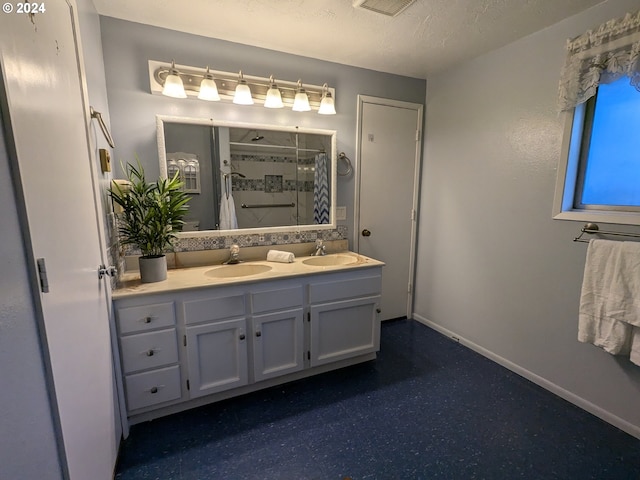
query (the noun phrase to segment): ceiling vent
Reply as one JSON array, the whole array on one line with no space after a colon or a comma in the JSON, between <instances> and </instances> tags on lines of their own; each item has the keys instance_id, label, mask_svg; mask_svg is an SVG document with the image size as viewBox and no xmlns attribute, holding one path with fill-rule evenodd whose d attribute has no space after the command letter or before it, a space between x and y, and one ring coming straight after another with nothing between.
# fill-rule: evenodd
<instances>
[{"instance_id":1,"label":"ceiling vent","mask_svg":"<svg viewBox=\"0 0 640 480\"><path fill-rule=\"evenodd\" d=\"M400 13L413 3L416 0L353 0L353 7L369 10L381 14L392 17L394 17Z\"/></svg>"}]
</instances>

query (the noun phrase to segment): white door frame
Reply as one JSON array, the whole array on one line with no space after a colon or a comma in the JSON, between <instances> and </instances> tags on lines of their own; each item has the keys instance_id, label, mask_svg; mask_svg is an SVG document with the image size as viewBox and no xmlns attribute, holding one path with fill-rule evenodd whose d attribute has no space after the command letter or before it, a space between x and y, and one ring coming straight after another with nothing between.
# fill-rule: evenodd
<instances>
[{"instance_id":1,"label":"white door frame","mask_svg":"<svg viewBox=\"0 0 640 480\"><path fill-rule=\"evenodd\" d=\"M418 118L416 146L415 153L412 211L411 242L409 253L409 276L408 281L411 286L408 293L407 308L407 318L411 318L412 314L417 240L419 194L421 166L423 115L423 105L414 103L377 97L365 95L358 95L356 139L355 181L354 204L354 251L359 252L360 244L360 200L361 178L361 143L363 139L362 128L362 116L365 103L416 110Z\"/></svg>"}]
</instances>

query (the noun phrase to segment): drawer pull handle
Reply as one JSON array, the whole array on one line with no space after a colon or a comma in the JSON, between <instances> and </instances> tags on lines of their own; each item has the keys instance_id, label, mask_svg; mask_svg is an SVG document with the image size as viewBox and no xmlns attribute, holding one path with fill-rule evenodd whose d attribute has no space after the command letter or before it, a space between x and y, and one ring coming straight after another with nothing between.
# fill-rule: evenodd
<instances>
[{"instance_id":1,"label":"drawer pull handle","mask_svg":"<svg viewBox=\"0 0 640 480\"><path fill-rule=\"evenodd\" d=\"M142 320L143 323L147 324L151 323L151 321L156 317L150 316L146 316L148 317L144 317Z\"/></svg>"},{"instance_id":2,"label":"drawer pull handle","mask_svg":"<svg viewBox=\"0 0 640 480\"><path fill-rule=\"evenodd\" d=\"M158 387L153 387L150 389L150 393L153 394L157 393L158 391Z\"/></svg>"},{"instance_id":3,"label":"drawer pull handle","mask_svg":"<svg viewBox=\"0 0 640 480\"><path fill-rule=\"evenodd\" d=\"M243 341L241 340L245 340L246 337L245 334L240 334L239 339L239 340Z\"/></svg>"},{"instance_id":4,"label":"drawer pull handle","mask_svg":"<svg viewBox=\"0 0 640 480\"><path fill-rule=\"evenodd\" d=\"M256 331L256 337L261 337L262 333L261 335L261 331Z\"/></svg>"},{"instance_id":5,"label":"drawer pull handle","mask_svg":"<svg viewBox=\"0 0 640 480\"><path fill-rule=\"evenodd\" d=\"M155 352L154 349L151 349L146 352L146 356L150 357L153 356Z\"/></svg>"}]
</instances>

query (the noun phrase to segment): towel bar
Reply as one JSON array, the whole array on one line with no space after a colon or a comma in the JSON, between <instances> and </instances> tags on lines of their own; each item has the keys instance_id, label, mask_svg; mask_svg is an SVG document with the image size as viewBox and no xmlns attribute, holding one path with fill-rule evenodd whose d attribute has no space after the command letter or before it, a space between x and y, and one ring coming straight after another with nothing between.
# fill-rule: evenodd
<instances>
[{"instance_id":1,"label":"towel bar","mask_svg":"<svg viewBox=\"0 0 640 480\"><path fill-rule=\"evenodd\" d=\"M295 207L295 203L291 202L293 203L273 204L241 204L241 208L261 208L282 207Z\"/></svg>"},{"instance_id":2,"label":"towel bar","mask_svg":"<svg viewBox=\"0 0 640 480\"><path fill-rule=\"evenodd\" d=\"M615 231L608 231L600 230L598 225L595 223L586 223L583 227L579 236L573 239L574 242L588 243L590 241L586 239L582 239L582 237L585 233L588 234L597 234L619 236L625 236L635 238L640 238L640 233L619 232Z\"/></svg>"}]
</instances>

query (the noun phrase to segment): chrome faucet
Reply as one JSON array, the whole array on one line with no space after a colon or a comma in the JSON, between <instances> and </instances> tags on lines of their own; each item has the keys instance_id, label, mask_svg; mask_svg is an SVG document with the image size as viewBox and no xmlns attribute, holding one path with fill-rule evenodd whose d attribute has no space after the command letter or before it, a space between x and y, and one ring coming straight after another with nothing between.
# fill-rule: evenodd
<instances>
[{"instance_id":1,"label":"chrome faucet","mask_svg":"<svg viewBox=\"0 0 640 480\"><path fill-rule=\"evenodd\" d=\"M323 240L317 238L316 242L315 251L312 255L313 256L322 256L326 255L325 246L324 244L323 246Z\"/></svg>"},{"instance_id":2,"label":"chrome faucet","mask_svg":"<svg viewBox=\"0 0 640 480\"><path fill-rule=\"evenodd\" d=\"M230 264L237 264L243 262L239 258L240 247L236 244L233 244L230 248L230 256L228 260L222 263L225 265Z\"/></svg>"}]
</instances>

